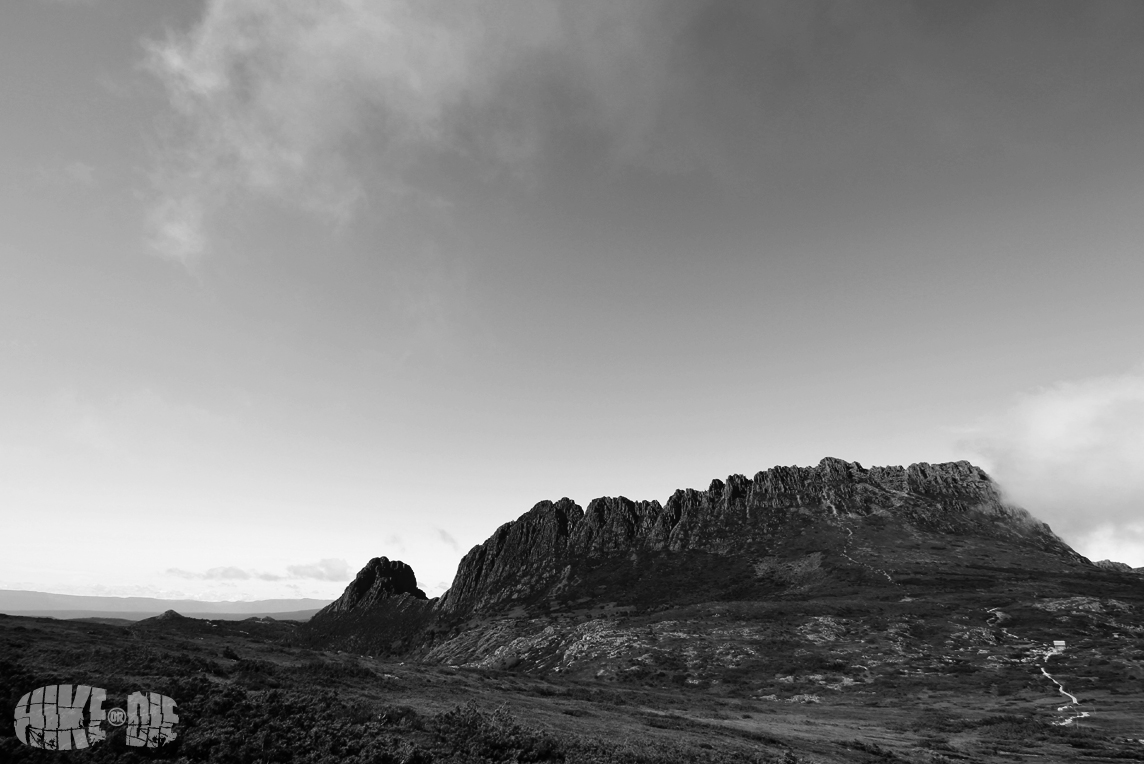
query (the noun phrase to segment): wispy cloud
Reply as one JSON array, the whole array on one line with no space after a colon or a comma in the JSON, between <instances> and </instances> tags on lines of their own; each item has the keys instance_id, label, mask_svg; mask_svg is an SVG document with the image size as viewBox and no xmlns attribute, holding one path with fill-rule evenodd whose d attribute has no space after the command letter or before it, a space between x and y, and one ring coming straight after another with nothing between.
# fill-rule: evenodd
<instances>
[{"instance_id":1,"label":"wispy cloud","mask_svg":"<svg viewBox=\"0 0 1144 764\"><path fill-rule=\"evenodd\" d=\"M311 564L287 566L287 570L291 577L328 581L345 581L351 578L349 567L347 561L343 559L333 559L327 558Z\"/></svg>"},{"instance_id":2,"label":"wispy cloud","mask_svg":"<svg viewBox=\"0 0 1144 764\"><path fill-rule=\"evenodd\" d=\"M348 563L342 559L326 558L315 563L292 565L286 566L286 575L282 575L231 566L215 567L199 573L178 568L168 568L165 572L169 575L184 579L203 580L246 581L253 579L273 582L304 579L324 581L345 581L351 578Z\"/></svg>"},{"instance_id":3,"label":"wispy cloud","mask_svg":"<svg viewBox=\"0 0 1144 764\"><path fill-rule=\"evenodd\" d=\"M537 165L557 167L554 176L576 175L589 165L606 174L635 165L650 171L753 178L792 162L804 170L837 171L839 164L867 160L872 149L904 162L921 145L965 152L1008 132L999 104L1030 95L1022 67L996 65L997 88L972 89L983 61L951 59L948 50L981 49L988 60L1053 66L1055 88L1020 134L1065 130L1091 91L1091 77L1047 54L1046 39L1103 46L1111 28L1131 29L1138 10L1120 18L1097 4L1081 13L1044 17L1044 35L1025 35L1025 16L1005 4L965 12L971 23L950 26L909 5L790 1L754 3L558 0L208 0L196 26L148 45L148 65L169 93L173 120L156 172L159 196L153 221L155 249L177 259L200 256L211 243L207 231L213 213L244 195L278 200L344 225L367 202L375 214L397 200L442 201L425 179L426 167L463 166L469 177L510 177L535 181ZM1121 34L1114 39L1119 53L1137 49Z\"/></svg>"},{"instance_id":4,"label":"wispy cloud","mask_svg":"<svg viewBox=\"0 0 1144 764\"><path fill-rule=\"evenodd\" d=\"M154 251L167 258L190 267L206 250L207 245L204 225L203 200L195 193L188 192L179 197L166 195L154 207L149 214L150 245Z\"/></svg>"},{"instance_id":5,"label":"wispy cloud","mask_svg":"<svg viewBox=\"0 0 1144 764\"><path fill-rule=\"evenodd\" d=\"M432 584L422 584L423 589L429 597L435 597L439 596L449 589L451 585L449 581L438 581Z\"/></svg>"},{"instance_id":6,"label":"wispy cloud","mask_svg":"<svg viewBox=\"0 0 1144 764\"><path fill-rule=\"evenodd\" d=\"M1015 499L1075 542L1082 552L1093 555L1121 554L1129 564L1144 565L1144 432L1144 366L1125 374L1063 382L1020 396L1008 411L975 427L966 443Z\"/></svg>"},{"instance_id":7,"label":"wispy cloud","mask_svg":"<svg viewBox=\"0 0 1144 764\"><path fill-rule=\"evenodd\" d=\"M455 538L445 530L440 528L435 528L436 535L440 540L446 544L456 552L460 551L459 545Z\"/></svg>"},{"instance_id":8,"label":"wispy cloud","mask_svg":"<svg viewBox=\"0 0 1144 764\"><path fill-rule=\"evenodd\" d=\"M204 251L203 208L241 192L283 200L337 220L347 217L361 196L362 177L347 162L348 146L368 133L374 167L395 176L412 147L439 139L443 113L462 98L482 70L476 54L483 26L472 26L474 10L463 4L326 0L319 2L279 2L275 0L211 0L200 23L186 35L173 35L150 46L150 66L166 86L183 131L165 156L159 182L162 192L153 243L160 252L179 259Z\"/></svg>"},{"instance_id":9,"label":"wispy cloud","mask_svg":"<svg viewBox=\"0 0 1144 764\"><path fill-rule=\"evenodd\" d=\"M167 574L181 578L200 580L249 580L258 574L232 566L210 568L203 572L197 573L177 568L170 568L166 570Z\"/></svg>"},{"instance_id":10,"label":"wispy cloud","mask_svg":"<svg viewBox=\"0 0 1144 764\"><path fill-rule=\"evenodd\" d=\"M602 127L626 135L616 142L619 153L633 154L657 117L660 95L672 81L665 65L672 45L654 3L589 0L572 4L546 0L512 3L486 3L469 0L210 0L199 23L191 30L148 44L148 67L166 86L175 119L155 173L159 196L152 219L153 247L177 261L200 256L208 247L207 217L237 195L255 195L302 207L335 222L347 221L364 199L382 205L386 198L416 197L441 202L405 176L420 160L449 153L480 162L515 165L536 155L545 131Z\"/></svg>"}]
</instances>

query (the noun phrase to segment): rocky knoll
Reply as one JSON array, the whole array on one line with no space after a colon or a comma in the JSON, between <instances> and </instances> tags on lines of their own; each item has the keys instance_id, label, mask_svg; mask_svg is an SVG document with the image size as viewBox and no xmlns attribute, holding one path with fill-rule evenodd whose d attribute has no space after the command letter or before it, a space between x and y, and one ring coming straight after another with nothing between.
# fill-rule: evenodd
<instances>
[{"instance_id":1,"label":"rocky knoll","mask_svg":"<svg viewBox=\"0 0 1144 764\"><path fill-rule=\"evenodd\" d=\"M313 644L338 646L361 651L380 651L397 652L409 647L409 638L418 634L433 621L432 605L437 600L428 600L424 592L418 587L413 569L403 562L380 557L370 560L347 587L342 596L315 614L307 624L305 631L307 640Z\"/></svg>"},{"instance_id":2,"label":"rocky knoll","mask_svg":"<svg viewBox=\"0 0 1144 764\"><path fill-rule=\"evenodd\" d=\"M859 464L827 457L814 467L778 467L758 473L751 480L740 474L712 481L707 491L677 490L663 506L657 501L632 501L624 497L595 499L584 511L570 499L539 503L519 519L501 526L486 542L470 551L461 561L452 586L437 606L446 613L466 613L528 599L539 592L558 593L566 588L585 561L628 554L689 553L722 557L766 557L791 528L826 520L840 530L839 521L877 516L932 533L988 533L1077 561L1083 560L1047 528L1022 510L1006 504L989 475L967 462L864 468Z\"/></svg>"},{"instance_id":3,"label":"rocky knoll","mask_svg":"<svg viewBox=\"0 0 1144 764\"><path fill-rule=\"evenodd\" d=\"M415 573L409 565L400 561L390 561L386 556L371 559L346 589L341 597L325 608L322 612L330 611L344 613L359 607L366 607L399 595L409 595L413 598L423 600L427 599L425 593L417 587Z\"/></svg>"}]
</instances>

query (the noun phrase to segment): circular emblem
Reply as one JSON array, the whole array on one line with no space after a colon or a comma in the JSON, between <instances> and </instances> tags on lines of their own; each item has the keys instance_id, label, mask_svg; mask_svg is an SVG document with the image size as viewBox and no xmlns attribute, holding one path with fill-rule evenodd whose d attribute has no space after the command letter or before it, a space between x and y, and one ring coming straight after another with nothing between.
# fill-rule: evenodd
<instances>
[{"instance_id":1,"label":"circular emblem","mask_svg":"<svg viewBox=\"0 0 1144 764\"><path fill-rule=\"evenodd\" d=\"M127 715L125 709L114 707L116 708L111 708L107 711L106 720L112 725L118 727L123 725L127 719Z\"/></svg>"}]
</instances>

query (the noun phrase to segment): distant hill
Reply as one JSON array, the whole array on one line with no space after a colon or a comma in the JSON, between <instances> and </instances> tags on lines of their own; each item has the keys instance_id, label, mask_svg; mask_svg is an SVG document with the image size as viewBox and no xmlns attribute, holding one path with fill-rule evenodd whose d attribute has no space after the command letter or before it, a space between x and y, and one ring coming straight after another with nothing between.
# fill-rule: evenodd
<instances>
[{"instance_id":1,"label":"distant hill","mask_svg":"<svg viewBox=\"0 0 1144 764\"><path fill-rule=\"evenodd\" d=\"M154 617L161 614L152 611L142 612L129 612L82 610L30 610L26 611L1 611L8 615L69 620L92 620L102 622L117 622L130 623ZM271 618L275 620L307 621L320 610L317 609L281 612L227 613L198 612L189 614L192 618L210 620L240 621L253 617Z\"/></svg>"},{"instance_id":2,"label":"distant hill","mask_svg":"<svg viewBox=\"0 0 1144 764\"><path fill-rule=\"evenodd\" d=\"M156 616L169 610L173 610L200 618L227 620L239 620L255 616L268 616L280 620L306 620L330 601L307 598L228 602L188 600L174 600L140 597L108 597L58 594L21 590L0 590L0 614L67 619L78 618L113 618L134 621Z\"/></svg>"}]
</instances>

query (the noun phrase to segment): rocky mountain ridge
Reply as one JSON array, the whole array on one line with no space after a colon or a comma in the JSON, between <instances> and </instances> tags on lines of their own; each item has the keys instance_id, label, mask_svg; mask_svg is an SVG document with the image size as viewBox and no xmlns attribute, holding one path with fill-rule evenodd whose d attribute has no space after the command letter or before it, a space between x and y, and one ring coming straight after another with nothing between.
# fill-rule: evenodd
<instances>
[{"instance_id":1,"label":"rocky mountain ridge","mask_svg":"<svg viewBox=\"0 0 1144 764\"><path fill-rule=\"evenodd\" d=\"M849 596L910 599L911 593L990 584L982 569L1011 562L1020 575L1051 575L1096 567L1058 538L1048 526L1008 503L988 474L967 462L864 468L859 464L829 457L813 467L777 467L748 478L739 474L711 482L706 491L678 490L664 503L609 497L595 499L584 509L569 499L541 502L514 521L505 524L462 558L451 588L438 599L426 599L408 565L382 557L371 560L338 600L319 612L306 627L312 643L365 653L394 652L451 662L463 662L490 653L512 628L491 621L524 617L557 618L560 613L583 613L609 607L612 614L696 603Z\"/></svg>"},{"instance_id":2,"label":"rocky mountain ridge","mask_svg":"<svg viewBox=\"0 0 1144 764\"><path fill-rule=\"evenodd\" d=\"M1078 561L1082 559L1045 525L1018 508L1008 505L987 473L967 462L864 468L859 464L828 457L814 467L778 467L757 473L751 480L740 474L712 481L707 491L677 490L663 506L657 501L632 501L624 497L595 499L583 510L569 499L539 503L519 519L501 526L487 541L471 550L461 561L452 586L437 606L450 614L477 611L527 596L529 591L549 587L558 589L571 573L567 562L636 552L701 552L723 556L755 553L763 556L795 514L821 519L883 515L933 530L954 533L988 529Z\"/></svg>"}]
</instances>

